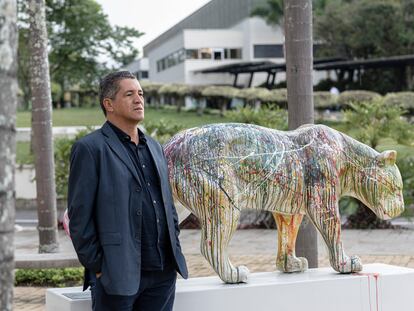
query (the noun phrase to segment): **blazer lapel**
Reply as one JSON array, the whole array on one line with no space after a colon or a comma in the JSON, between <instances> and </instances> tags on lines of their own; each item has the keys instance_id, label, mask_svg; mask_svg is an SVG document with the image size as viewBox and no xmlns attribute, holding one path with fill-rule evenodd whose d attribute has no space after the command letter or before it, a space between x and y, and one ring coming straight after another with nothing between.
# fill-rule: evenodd
<instances>
[{"instance_id":1,"label":"blazer lapel","mask_svg":"<svg viewBox=\"0 0 414 311\"><path fill-rule=\"evenodd\" d=\"M105 123L102 128L102 131L104 135L106 141L112 150L128 168L132 174L140 185L140 181L134 165L133 164L127 151L118 138L108 123Z\"/></svg>"}]
</instances>

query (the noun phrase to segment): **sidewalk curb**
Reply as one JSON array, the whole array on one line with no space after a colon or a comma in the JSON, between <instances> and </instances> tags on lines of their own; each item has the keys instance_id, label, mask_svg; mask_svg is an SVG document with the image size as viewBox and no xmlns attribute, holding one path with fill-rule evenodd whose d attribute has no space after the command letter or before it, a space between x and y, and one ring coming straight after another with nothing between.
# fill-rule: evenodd
<instances>
[{"instance_id":1,"label":"sidewalk curb","mask_svg":"<svg viewBox=\"0 0 414 311\"><path fill-rule=\"evenodd\" d=\"M63 268L82 267L77 257L71 254L63 254L58 253L54 254L20 254L15 255L15 269L35 269L58 268Z\"/></svg>"}]
</instances>

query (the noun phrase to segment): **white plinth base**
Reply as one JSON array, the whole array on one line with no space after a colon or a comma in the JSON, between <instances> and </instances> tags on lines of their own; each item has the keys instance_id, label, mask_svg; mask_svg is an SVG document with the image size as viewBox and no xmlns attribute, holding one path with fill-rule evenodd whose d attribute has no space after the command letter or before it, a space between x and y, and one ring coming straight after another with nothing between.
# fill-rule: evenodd
<instances>
[{"instance_id":1,"label":"white plinth base","mask_svg":"<svg viewBox=\"0 0 414 311\"><path fill-rule=\"evenodd\" d=\"M351 310L360 311L414 311L414 269L393 266L381 264L367 264L361 274L341 275L328 268L311 269L304 273L286 274L277 272L271 273L255 273L250 275L248 284L226 285L217 277L194 278L187 280L178 280L175 300L174 311L259 311L290 310L347 311ZM67 297L81 292L81 288L71 288L48 289L46 295L46 311L82 311L91 310L90 295L84 299L71 299Z\"/></svg>"}]
</instances>

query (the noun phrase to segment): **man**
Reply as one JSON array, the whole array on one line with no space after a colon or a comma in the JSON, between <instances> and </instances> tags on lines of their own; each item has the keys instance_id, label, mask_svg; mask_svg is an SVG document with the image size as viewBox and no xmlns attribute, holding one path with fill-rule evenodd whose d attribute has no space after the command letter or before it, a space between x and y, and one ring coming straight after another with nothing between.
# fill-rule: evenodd
<instances>
[{"instance_id":1,"label":"man","mask_svg":"<svg viewBox=\"0 0 414 311\"><path fill-rule=\"evenodd\" d=\"M93 310L172 310L175 293L176 272L187 278L187 269L178 238L179 231L177 214L173 202L164 153L160 145L136 127L144 118L144 102L143 91L137 79L130 72L121 71L112 73L103 78L100 84L100 104L107 120L103 127L77 141L72 148L70 167L68 201L69 227L72 240L79 259L85 268L85 277L84 290L92 283Z\"/></svg>"}]
</instances>

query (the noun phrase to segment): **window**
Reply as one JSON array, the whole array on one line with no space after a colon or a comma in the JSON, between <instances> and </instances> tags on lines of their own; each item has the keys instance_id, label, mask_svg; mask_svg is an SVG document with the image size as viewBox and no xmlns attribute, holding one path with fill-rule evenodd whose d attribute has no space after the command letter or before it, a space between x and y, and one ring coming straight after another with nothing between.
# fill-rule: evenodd
<instances>
[{"instance_id":1,"label":"window","mask_svg":"<svg viewBox=\"0 0 414 311\"><path fill-rule=\"evenodd\" d=\"M242 50L240 49L230 49L230 59L241 59L242 57Z\"/></svg>"},{"instance_id":2,"label":"window","mask_svg":"<svg viewBox=\"0 0 414 311\"><path fill-rule=\"evenodd\" d=\"M203 48L199 50L200 54L200 58L203 59L212 59L212 49L210 48Z\"/></svg>"},{"instance_id":3,"label":"window","mask_svg":"<svg viewBox=\"0 0 414 311\"><path fill-rule=\"evenodd\" d=\"M148 77L148 71L141 71L140 74L140 79L147 79Z\"/></svg>"},{"instance_id":4,"label":"window","mask_svg":"<svg viewBox=\"0 0 414 311\"><path fill-rule=\"evenodd\" d=\"M186 59L198 59L198 50L196 49L187 49L186 52Z\"/></svg>"},{"instance_id":5,"label":"window","mask_svg":"<svg viewBox=\"0 0 414 311\"><path fill-rule=\"evenodd\" d=\"M254 58L282 58L284 57L283 46L282 44L269 44L267 45L254 45Z\"/></svg>"},{"instance_id":6,"label":"window","mask_svg":"<svg viewBox=\"0 0 414 311\"><path fill-rule=\"evenodd\" d=\"M213 59L216 60L222 60L224 57L224 49L220 48L221 49L213 49Z\"/></svg>"},{"instance_id":7,"label":"window","mask_svg":"<svg viewBox=\"0 0 414 311\"><path fill-rule=\"evenodd\" d=\"M184 62L185 58L185 49L180 49L177 53L177 59L178 63Z\"/></svg>"}]
</instances>

